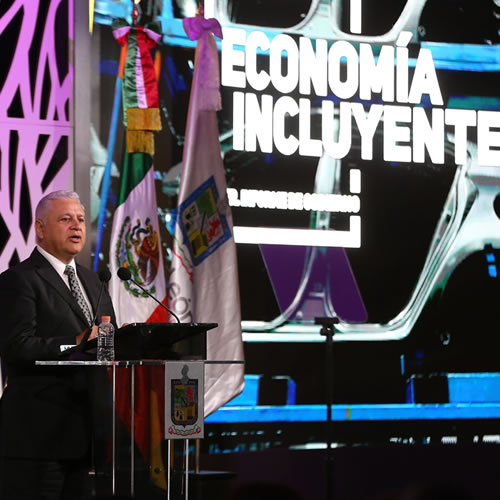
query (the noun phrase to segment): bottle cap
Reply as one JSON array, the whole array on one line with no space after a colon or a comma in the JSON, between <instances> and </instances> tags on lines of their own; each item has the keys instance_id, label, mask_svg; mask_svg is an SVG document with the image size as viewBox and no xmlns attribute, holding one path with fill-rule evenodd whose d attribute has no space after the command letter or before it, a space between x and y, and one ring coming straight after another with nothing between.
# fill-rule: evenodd
<instances>
[{"instance_id":1,"label":"bottle cap","mask_svg":"<svg viewBox=\"0 0 500 500\"><path fill-rule=\"evenodd\" d=\"M111 321L111 317L109 316L102 316L101 319L102 322L109 322Z\"/></svg>"}]
</instances>

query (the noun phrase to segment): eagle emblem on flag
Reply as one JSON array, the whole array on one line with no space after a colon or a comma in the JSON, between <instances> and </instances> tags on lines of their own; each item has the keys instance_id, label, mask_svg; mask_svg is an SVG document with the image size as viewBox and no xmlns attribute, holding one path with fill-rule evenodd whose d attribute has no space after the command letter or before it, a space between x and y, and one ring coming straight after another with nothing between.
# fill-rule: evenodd
<instances>
[{"instance_id":1,"label":"eagle emblem on flag","mask_svg":"<svg viewBox=\"0 0 500 500\"><path fill-rule=\"evenodd\" d=\"M152 225L149 217L142 223L141 219L137 217L133 223L130 216L126 216L123 222L116 245L115 259L117 267L125 267L130 270L135 281L146 287L151 286L150 293L154 295L155 291L154 283L158 272L160 257L159 235ZM136 296L144 294L144 292L132 285L127 281L123 281L125 288Z\"/></svg>"}]
</instances>

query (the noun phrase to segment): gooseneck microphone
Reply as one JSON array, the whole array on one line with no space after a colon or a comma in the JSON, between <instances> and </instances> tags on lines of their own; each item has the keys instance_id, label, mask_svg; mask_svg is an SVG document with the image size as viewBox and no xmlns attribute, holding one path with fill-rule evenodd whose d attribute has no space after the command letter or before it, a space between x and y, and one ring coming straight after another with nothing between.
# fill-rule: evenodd
<instances>
[{"instance_id":1,"label":"gooseneck microphone","mask_svg":"<svg viewBox=\"0 0 500 500\"><path fill-rule=\"evenodd\" d=\"M110 281L111 277L111 272L107 268L100 271L98 275L101 284L95 310L94 316L92 320L91 326L86 330L84 335L81 341L79 346L82 351L84 346L89 338L93 327L96 323L98 315L98 312L103 290L105 285Z\"/></svg>"},{"instance_id":2,"label":"gooseneck microphone","mask_svg":"<svg viewBox=\"0 0 500 500\"><path fill-rule=\"evenodd\" d=\"M100 289L96 306L95 314L92 323L92 325L96 324L96 322L98 315L98 310L105 283L106 284L110 281L111 277L111 273L108 268L101 270L98 275L99 279L101 283Z\"/></svg>"},{"instance_id":3,"label":"gooseneck microphone","mask_svg":"<svg viewBox=\"0 0 500 500\"><path fill-rule=\"evenodd\" d=\"M178 323L181 323L179 317L170 309L162 303L148 291L136 281L132 278L131 271L124 267L118 268L117 274L120 279L124 281L131 281L147 294L150 297L154 300L170 314L176 319Z\"/></svg>"}]
</instances>

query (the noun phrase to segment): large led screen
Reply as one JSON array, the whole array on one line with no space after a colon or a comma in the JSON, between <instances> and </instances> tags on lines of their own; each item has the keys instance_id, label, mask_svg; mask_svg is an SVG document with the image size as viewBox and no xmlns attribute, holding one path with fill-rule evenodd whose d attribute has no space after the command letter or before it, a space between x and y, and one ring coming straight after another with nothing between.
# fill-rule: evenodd
<instances>
[{"instance_id":1,"label":"large led screen","mask_svg":"<svg viewBox=\"0 0 500 500\"><path fill-rule=\"evenodd\" d=\"M500 160L500 101L496 79L500 65L498 25L499 7L493 2L483 2L477 8L464 1L449 2L420 0L389 2L345 1L297 1L291 9L278 0L271 2L217 0L206 5L223 25L224 39L220 44L223 109L219 114L219 127L238 250L243 326L245 332L297 331L318 333L312 322L316 316L339 316L338 332L343 340L394 340L407 338L431 301L437 316L456 298L446 297L450 278L470 257L479 263L470 273L471 285L479 289L468 305L471 317L485 316L481 308L497 293L495 262L499 231L497 191ZM157 168L163 181L165 225L175 204L187 102L193 63L193 43L187 39L180 24L183 17L196 14L196 3L178 0L164 4L160 15L164 31L163 63L160 90L165 127L157 142ZM128 3L96 3L97 20L128 14Z\"/></svg>"}]
</instances>

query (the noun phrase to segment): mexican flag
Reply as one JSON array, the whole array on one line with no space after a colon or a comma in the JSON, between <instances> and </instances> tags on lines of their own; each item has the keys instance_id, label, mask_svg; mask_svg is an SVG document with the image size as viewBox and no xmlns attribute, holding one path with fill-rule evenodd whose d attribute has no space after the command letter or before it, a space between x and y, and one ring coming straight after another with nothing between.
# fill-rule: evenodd
<instances>
[{"instance_id":1,"label":"mexican flag","mask_svg":"<svg viewBox=\"0 0 500 500\"><path fill-rule=\"evenodd\" d=\"M200 17L183 19L185 31L191 39L198 39L195 56L195 65L188 114L174 240L172 267L169 285L169 305L183 322L218 323L218 328L207 332L207 360L212 361L244 361L243 350L237 262L231 211L228 202L225 174L222 161L216 112L220 106L218 53L213 33L222 38L220 24L214 19ZM244 385L244 364L214 364L205 364L205 416L209 415L241 392Z\"/></svg>"},{"instance_id":2,"label":"mexican flag","mask_svg":"<svg viewBox=\"0 0 500 500\"><path fill-rule=\"evenodd\" d=\"M119 325L135 322L168 322L168 313L134 284L120 280L115 273L121 266L129 269L134 280L139 283L161 302L166 303L166 291L164 269L162 257L152 159L150 155L143 153L125 153L117 208L114 214L110 250L110 265L112 277L110 284L110 292Z\"/></svg>"},{"instance_id":3,"label":"mexican flag","mask_svg":"<svg viewBox=\"0 0 500 500\"><path fill-rule=\"evenodd\" d=\"M124 153L118 206L114 214L109 258L112 276L110 283L110 291L119 327L124 323L168 322L168 313L134 284L120 280L116 273L121 266L129 269L134 280L138 282L162 303L166 303L166 287L159 229L152 157L144 153ZM161 443L163 439L163 415L164 399L163 384L164 374L161 366L135 368L135 425L134 436L136 444L143 457L151 466L152 481L160 488L166 488L164 475L160 472L163 468L161 454ZM116 392L116 402L117 412L126 428L131 431L130 395L131 391L130 376L123 370L117 370Z\"/></svg>"}]
</instances>

